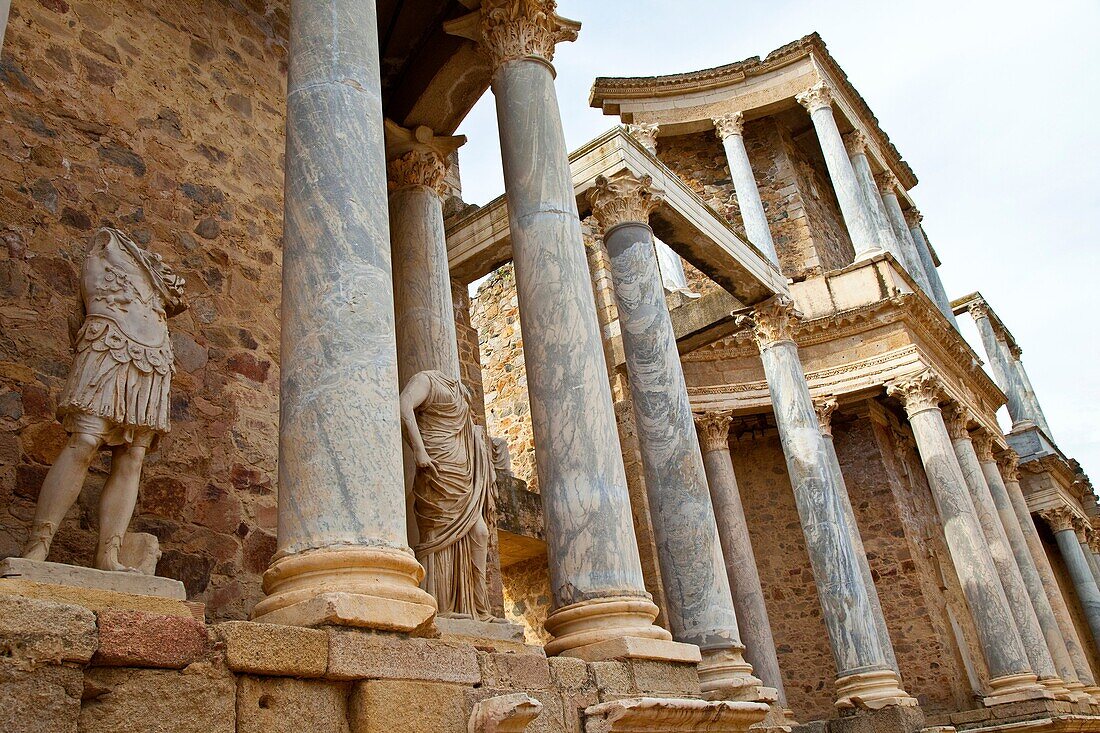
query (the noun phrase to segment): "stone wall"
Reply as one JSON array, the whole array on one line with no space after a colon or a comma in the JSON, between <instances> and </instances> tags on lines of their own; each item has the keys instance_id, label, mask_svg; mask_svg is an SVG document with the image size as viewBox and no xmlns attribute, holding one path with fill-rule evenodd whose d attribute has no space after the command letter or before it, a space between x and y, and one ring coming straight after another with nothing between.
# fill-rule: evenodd
<instances>
[{"instance_id":1,"label":"stone wall","mask_svg":"<svg viewBox=\"0 0 1100 733\"><path fill-rule=\"evenodd\" d=\"M14 0L3 50L0 155L0 219L4 226L0 270L0 557L20 552L40 484L65 435L53 415L70 360L67 320L79 298L77 276L89 236L101 224L117 225L169 262L187 281L188 311L171 321L177 366L172 403L173 432L147 460L134 529L157 534L164 552L157 573L183 580L190 595L206 603L212 619L243 618L261 594L260 577L275 547L281 203L287 21L285 3L198 0L198 5L164 0L93 2ZM106 456L96 464L82 498L60 530L51 559L88 565L94 548L97 498L108 465Z\"/></svg>"},{"instance_id":2,"label":"stone wall","mask_svg":"<svg viewBox=\"0 0 1100 733\"><path fill-rule=\"evenodd\" d=\"M552 637L545 631L544 624L551 610L552 600L546 555L542 555L522 562L516 563L502 569L504 605L507 620L524 626L526 642L533 644L545 644Z\"/></svg>"}]
</instances>

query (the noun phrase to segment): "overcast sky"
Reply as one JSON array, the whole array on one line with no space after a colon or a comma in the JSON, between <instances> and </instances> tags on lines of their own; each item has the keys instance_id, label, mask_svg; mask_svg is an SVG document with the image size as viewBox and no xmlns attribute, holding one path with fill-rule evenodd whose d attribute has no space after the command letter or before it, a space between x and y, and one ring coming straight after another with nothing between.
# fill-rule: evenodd
<instances>
[{"instance_id":1,"label":"overcast sky","mask_svg":"<svg viewBox=\"0 0 1100 733\"><path fill-rule=\"evenodd\" d=\"M1046 3L929 1L917 3L786 0L559 0L559 13L584 23L577 43L559 45L556 58L557 87L568 146L573 150L618 122L588 107L588 93L595 76L659 75L707 68L759 55L817 30L921 182L910 192L924 216L924 226L943 263L939 271L951 298L980 289L1023 347L1024 362L1060 448L1100 481L1100 349L1095 319L1100 280L1097 234L1100 178L1100 95L1100 49L1094 37L1100 25L1100 1L1052 1ZM488 93L458 131L470 137L461 154L464 199L482 205L504 191L492 95ZM980 355L983 351L968 317L962 317L965 332Z\"/></svg>"}]
</instances>

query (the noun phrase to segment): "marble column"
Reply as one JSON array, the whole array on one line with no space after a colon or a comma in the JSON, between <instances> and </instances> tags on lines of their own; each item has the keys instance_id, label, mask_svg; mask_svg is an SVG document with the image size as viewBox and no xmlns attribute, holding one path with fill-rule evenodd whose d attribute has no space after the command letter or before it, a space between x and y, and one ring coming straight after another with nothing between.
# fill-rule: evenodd
<instances>
[{"instance_id":1,"label":"marble column","mask_svg":"<svg viewBox=\"0 0 1100 733\"><path fill-rule=\"evenodd\" d=\"M256 620L296 625L342 624L409 632L432 619L436 602L418 586L424 572L407 545L397 371L376 14L374 0L319 0L292 3L287 95L283 265L282 273L278 549L263 581L267 596L252 611Z\"/></svg>"},{"instance_id":2,"label":"marble column","mask_svg":"<svg viewBox=\"0 0 1100 733\"><path fill-rule=\"evenodd\" d=\"M938 510L946 541L975 625L990 675L989 686L991 694L984 701L988 705L1051 695L1037 682L1037 676L1032 670L987 545L939 406L943 393L939 379L928 370L908 379L891 384L887 391L902 402L908 415L928 481Z\"/></svg>"},{"instance_id":3,"label":"marble column","mask_svg":"<svg viewBox=\"0 0 1100 733\"><path fill-rule=\"evenodd\" d=\"M1083 528L1078 531L1078 540L1087 563L1094 578L1100 588L1100 566L1093 554L1090 545L1092 530Z\"/></svg>"},{"instance_id":4,"label":"marble column","mask_svg":"<svg viewBox=\"0 0 1100 733\"><path fill-rule=\"evenodd\" d=\"M1028 411L1025 390L1019 378L1018 372L1014 369L1005 339L993 323L988 305L984 300L977 300L969 303L968 310L977 328L995 380L1007 397L1007 407L1014 431L1025 429L1034 425Z\"/></svg>"},{"instance_id":5,"label":"marble column","mask_svg":"<svg viewBox=\"0 0 1100 733\"><path fill-rule=\"evenodd\" d=\"M840 479L821 431L793 336L794 324L798 316L788 295L778 295L756 306L752 316L738 316L737 324L752 327L759 349L808 553L837 670L838 707L857 706L875 708L891 705L915 706L917 702L904 691L880 635L880 627L858 559L841 494Z\"/></svg>"},{"instance_id":6,"label":"marble column","mask_svg":"<svg viewBox=\"0 0 1100 733\"><path fill-rule=\"evenodd\" d=\"M814 406L818 419L821 433L824 439L834 473L838 477L839 485L838 494L841 500L860 571L866 586L880 640L891 667L894 671L900 673L892 643L890 639L883 612L866 553L858 527L854 511L840 465L833 438L832 427L832 415L838 405L837 401L833 396L814 400Z\"/></svg>"},{"instance_id":7,"label":"marble column","mask_svg":"<svg viewBox=\"0 0 1100 733\"><path fill-rule=\"evenodd\" d=\"M674 640L698 646L703 654L698 673L705 696L721 699L756 699L760 683L745 660L700 449L696 438L689 398L659 271L649 216L662 200L662 192L655 189L649 176L638 177L627 170L608 178L600 176L588 194L593 214L600 224L609 258L648 500L666 596L667 614Z\"/></svg>"},{"instance_id":8,"label":"marble column","mask_svg":"<svg viewBox=\"0 0 1100 733\"><path fill-rule=\"evenodd\" d=\"M885 172L876 178L879 194L891 226L901 249L903 265L927 296L936 303L930 280L917 251L917 247L907 226L897 193L902 190L901 184L893 173ZM949 309L945 316L952 320L954 316ZM942 307L937 302L937 308Z\"/></svg>"},{"instance_id":9,"label":"marble column","mask_svg":"<svg viewBox=\"0 0 1100 733\"><path fill-rule=\"evenodd\" d=\"M1074 623L1059 584L1055 576L1019 482L1018 458L1014 451L1006 450L1000 454L998 465L1012 506L1045 592L1080 683L1080 688L1067 681L1067 685L1072 691L1080 689L1100 700L1100 691L1086 654L1085 647Z\"/></svg>"},{"instance_id":10,"label":"marble column","mask_svg":"<svg viewBox=\"0 0 1100 733\"><path fill-rule=\"evenodd\" d=\"M386 156L389 163L389 204L399 383L403 387L413 375L426 370L437 370L456 378L461 378L442 206L442 195L448 157L465 141L463 137L436 136L427 126L408 130L386 120Z\"/></svg>"},{"instance_id":11,"label":"marble column","mask_svg":"<svg viewBox=\"0 0 1100 733\"><path fill-rule=\"evenodd\" d=\"M553 609L544 627L555 638L545 647L549 654L570 654L591 659L628 656L635 641L651 648L653 656L685 654L698 660L698 650L671 642L670 632L652 624L659 610L645 590L602 344L554 84L553 51L558 42L576 39L579 24L556 15L553 0L483 0L479 10L444 24L447 32L473 40L491 64L507 199L539 485L544 508Z\"/></svg>"},{"instance_id":12,"label":"marble column","mask_svg":"<svg viewBox=\"0 0 1100 733\"><path fill-rule=\"evenodd\" d=\"M1094 645L1100 645L1100 592L1077 538L1076 526L1081 520L1067 507L1061 506L1055 508L1042 510L1039 515L1047 522L1054 534L1061 554L1073 584L1090 629Z\"/></svg>"},{"instance_id":13,"label":"marble column","mask_svg":"<svg viewBox=\"0 0 1100 733\"><path fill-rule=\"evenodd\" d=\"M1100 571L1100 531L1092 530L1089 536L1087 547L1083 548L1090 555L1093 562L1093 567ZM1100 584L1100 575L1097 575L1098 584Z\"/></svg>"},{"instance_id":14,"label":"marble column","mask_svg":"<svg viewBox=\"0 0 1100 733\"><path fill-rule=\"evenodd\" d=\"M1049 652L1057 675L1072 692L1082 687L1057 619L1048 599L1040 576L1028 547L1027 541L1011 501L1010 495L992 451L993 439L989 433L981 431L973 438L973 446L996 512L1025 587L1027 595Z\"/></svg>"},{"instance_id":15,"label":"marble column","mask_svg":"<svg viewBox=\"0 0 1100 733\"><path fill-rule=\"evenodd\" d=\"M779 261L766 213L749 159L743 136L743 112L736 112L713 119L716 133L723 144L747 238L774 264L779 268Z\"/></svg>"},{"instance_id":16,"label":"marble column","mask_svg":"<svg viewBox=\"0 0 1100 733\"><path fill-rule=\"evenodd\" d=\"M2 50L4 38L6 34L6 28L10 11L11 0L0 0L0 50Z\"/></svg>"},{"instance_id":17,"label":"marble column","mask_svg":"<svg viewBox=\"0 0 1100 733\"><path fill-rule=\"evenodd\" d=\"M796 100L807 109L811 117L841 211L846 226L854 247L856 261L872 257L884 251L883 242L878 239L870 211L862 195L860 185L836 123L832 107L832 92L829 86L822 82L795 96Z\"/></svg>"},{"instance_id":18,"label":"marble column","mask_svg":"<svg viewBox=\"0 0 1100 733\"><path fill-rule=\"evenodd\" d=\"M947 295L938 271L935 265L930 248L921 226L922 217L919 211L911 208L905 214L906 224L913 239L917 255L928 278L931 289L932 298L957 331L958 325L951 306L950 299Z\"/></svg>"},{"instance_id":19,"label":"marble column","mask_svg":"<svg viewBox=\"0 0 1100 733\"><path fill-rule=\"evenodd\" d=\"M975 446L967 427L971 419L969 411L957 403L949 403L944 410L944 420L987 547L1011 613L1015 628L1023 645L1029 664L1041 683L1056 695L1067 695L1068 691L1056 673L1051 655L1017 563L1009 545L1006 531L1000 521L993 498L980 464Z\"/></svg>"},{"instance_id":20,"label":"marble column","mask_svg":"<svg viewBox=\"0 0 1100 733\"><path fill-rule=\"evenodd\" d=\"M884 249L890 252L902 267L908 267L900 241L890 221L872 172L868 155L866 138L860 130L854 130L843 136L845 147L858 182L861 195L870 217L876 239Z\"/></svg>"},{"instance_id":21,"label":"marble column","mask_svg":"<svg viewBox=\"0 0 1100 733\"><path fill-rule=\"evenodd\" d=\"M773 635L730 452L728 439L731 417L728 412L709 412L696 417L696 426L725 562L726 570L747 660L764 685L777 690L779 704L786 708L787 703Z\"/></svg>"},{"instance_id":22,"label":"marble column","mask_svg":"<svg viewBox=\"0 0 1100 733\"><path fill-rule=\"evenodd\" d=\"M1006 338L1006 345L1010 367L1014 370L1016 381L1019 385L1022 392L1022 398L1028 418L1041 429L1046 436L1053 441L1053 436L1035 392L1022 362L1022 349L1015 343L1008 343Z\"/></svg>"}]
</instances>

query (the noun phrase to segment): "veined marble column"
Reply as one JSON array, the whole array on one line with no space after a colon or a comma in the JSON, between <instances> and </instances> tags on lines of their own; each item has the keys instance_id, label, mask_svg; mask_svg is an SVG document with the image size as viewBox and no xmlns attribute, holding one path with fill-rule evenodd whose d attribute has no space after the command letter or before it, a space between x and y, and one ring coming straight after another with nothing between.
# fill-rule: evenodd
<instances>
[{"instance_id":1,"label":"veined marble column","mask_svg":"<svg viewBox=\"0 0 1100 733\"><path fill-rule=\"evenodd\" d=\"M1087 545L1082 549L1090 556L1093 563L1094 572L1097 573L1097 580L1100 585L1100 553L1100 533L1093 529L1089 535Z\"/></svg>"},{"instance_id":2,"label":"veined marble column","mask_svg":"<svg viewBox=\"0 0 1100 733\"><path fill-rule=\"evenodd\" d=\"M1091 533L1092 529L1086 529L1082 527L1078 531L1078 540L1087 563L1094 578L1100 588L1100 569L1090 547Z\"/></svg>"},{"instance_id":3,"label":"veined marble column","mask_svg":"<svg viewBox=\"0 0 1100 733\"><path fill-rule=\"evenodd\" d=\"M1046 595L1053 612L1083 691L1100 700L1100 691L1088 660L1082 640L1073 621L1059 584L1055 576L1019 483L1018 458L1014 451L1007 450L1001 453L998 465L1015 514L1020 525L1035 567L1038 572ZM1067 686L1073 691L1080 688L1067 681Z\"/></svg>"},{"instance_id":4,"label":"veined marble column","mask_svg":"<svg viewBox=\"0 0 1100 733\"><path fill-rule=\"evenodd\" d=\"M989 683L991 695L984 699L987 705L1046 696L1051 694L1038 684L1037 676L1032 670L982 532L970 494L939 407L943 395L939 379L928 370L911 378L890 385L888 392L904 404L940 517L948 547L974 622L990 675Z\"/></svg>"},{"instance_id":5,"label":"veined marble column","mask_svg":"<svg viewBox=\"0 0 1100 733\"><path fill-rule=\"evenodd\" d=\"M898 196L902 186L893 173L887 172L877 177L878 191L890 224L901 247L902 264L929 298L936 302L930 280L917 251L917 247L906 224ZM949 320L955 318L952 312L948 309ZM937 309L941 304L937 303Z\"/></svg>"},{"instance_id":6,"label":"veined marble column","mask_svg":"<svg viewBox=\"0 0 1100 733\"><path fill-rule=\"evenodd\" d=\"M901 682L881 641L880 628L856 553L843 502L839 478L822 435L793 336L793 323L798 316L788 295L778 295L756 306L752 316L739 316L738 326L751 326L760 350L775 416L829 638L838 673L838 707L858 706L872 708L894 705L912 706L918 703L901 688Z\"/></svg>"},{"instance_id":7,"label":"veined marble column","mask_svg":"<svg viewBox=\"0 0 1100 733\"><path fill-rule=\"evenodd\" d=\"M1026 429L1034 424L1029 414L1026 399L1025 389L1020 380L1019 375L1013 366L1006 342L998 333L992 322L988 306L983 299L970 303L968 310L978 330L996 382L1006 395L1008 411L1013 424L1012 430Z\"/></svg>"},{"instance_id":8,"label":"veined marble column","mask_svg":"<svg viewBox=\"0 0 1100 733\"><path fill-rule=\"evenodd\" d=\"M860 192L870 216L876 239L884 249L890 252L903 267L908 267L901 242L891 224L871 169L864 134L858 130L854 130L843 136L845 147L860 187Z\"/></svg>"},{"instance_id":9,"label":"veined marble column","mask_svg":"<svg viewBox=\"0 0 1100 733\"><path fill-rule=\"evenodd\" d=\"M0 0L0 50L2 50L4 38L6 34L6 27L10 11L11 0Z\"/></svg>"},{"instance_id":10,"label":"veined marble column","mask_svg":"<svg viewBox=\"0 0 1100 733\"><path fill-rule=\"evenodd\" d=\"M429 620L435 612L435 600L418 586L424 572L407 545L397 371L376 16L374 0L319 0L292 3L287 97L283 266L282 274L278 550L264 578L265 597L252 612L256 620L295 625L340 624L409 631Z\"/></svg>"},{"instance_id":11,"label":"veined marble column","mask_svg":"<svg viewBox=\"0 0 1100 733\"><path fill-rule=\"evenodd\" d=\"M836 123L832 107L832 91L825 83L821 82L798 95L796 99L810 114L842 214L855 250L855 260L859 260L874 256L884 251L883 243L878 238L869 208L862 195L860 185Z\"/></svg>"},{"instance_id":12,"label":"veined marble column","mask_svg":"<svg viewBox=\"0 0 1100 733\"><path fill-rule=\"evenodd\" d=\"M996 512L996 507L968 429L971 416L966 409L957 403L950 403L944 411L944 420L985 540L985 545L992 560L1014 622L1015 629L1023 645L1029 664L1041 683L1056 695L1067 695L1068 691L1058 676L1020 571L1010 548L1006 532Z\"/></svg>"},{"instance_id":13,"label":"veined marble column","mask_svg":"<svg viewBox=\"0 0 1100 733\"><path fill-rule=\"evenodd\" d=\"M730 452L728 439L731 416L726 412L709 412L696 417L696 427L725 561L725 565L745 652L745 657L765 686L776 689L779 703L786 708L787 703L773 635Z\"/></svg>"},{"instance_id":14,"label":"veined marble column","mask_svg":"<svg viewBox=\"0 0 1100 733\"><path fill-rule=\"evenodd\" d=\"M1022 391L1022 398L1028 418L1040 428L1049 439L1054 440L1041 406L1022 362L1022 349L1015 343L1010 344L1006 342L1009 365L1015 371L1016 380Z\"/></svg>"},{"instance_id":15,"label":"veined marble column","mask_svg":"<svg viewBox=\"0 0 1100 733\"><path fill-rule=\"evenodd\" d=\"M650 179L624 170L610 178L599 177L588 195L594 215L600 223L609 259L650 510L666 595L667 614L674 640L698 646L703 654L699 672L703 693L717 699L758 699L760 682L745 661L701 453L696 437L688 394L658 267L649 216L663 198Z\"/></svg>"},{"instance_id":16,"label":"veined marble column","mask_svg":"<svg viewBox=\"0 0 1100 733\"><path fill-rule=\"evenodd\" d=\"M743 137L743 112L736 112L713 119L716 133L723 144L747 238L774 264L778 267L779 261L768 220L751 166Z\"/></svg>"},{"instance_id":17,"label":"veined marble column","mask_svg":"<svg viewBox=\"0 0 1100 733\"><path fill-rule=\"evenodd\" d=\"M672 643L670 632L652 624L659 610L645 590L605 361L554 84L553 54L556 43L575 39L580 25L556 15L554 0L483 0L479 10L445 24L446 31L475 41L490 60L501 147L540 490L544 506L553 609L544 626L555 638L545 647L549 654L569 654L592 659L629 655L631 639L661 647L653 656L685 654L698 660L698 650Z\"/></svg>"},{"instance_id":18,"label":"veined marble column","mask_svg":"<svg viewBox=\"0 0 1100 733\"><path fill-rule=\"evenodd\" d=\"M1076 524L1080 521L1067 506L1040 511L1040 515L1048 524L1055 535L1061 554L1073 583L1080 603L1083 609L1095 644L1100 645L1100 594L1077 537Z\"/></svg>"},{"instance_id":19,"label":"veined marble column","mask_svg":"<svg viewBox=\"0 0 1100 733\"><path fill-rule=\"evenodd\" d=\"M958 325L951 307L950 299L947 295L932 256L930 248L920 223L922 219L920 212L915 209L909 209L905 214L905 219L916 248L916 253L929 280L932 298L948 319L957 329Z\"/></svg>"},{"instance_id":20,"label":"veined marble column","mask_svg":"<svg viewBox=\"0 0 1100 733\"><path fill-rule=\"evenodd\" d=\"M838 405L837 400L831 397L814 400L814 407L818 417L820 429L835 473L839 480L839 496L841 500L850 533L850 537L874 613L874 617L882 645L892 669L900 675L896 658L869 563L859 530L854 511L840 465L833 438L832 427L832 415Z\"/></svg>"},{"instance_id":21,"label":"veined marble column","mask_svg":"<svg viewBox=\"0 0 1100 733\"><path fill-rule=\"evenodd\" d=\"M1029 600L1058 676L1069 690L1074 691L1084 687L1080 682L1056 617L1048 599L1039 573L1029 550L1026 538L1012 504L1008 490L992 452L993 437L982 430L973 438L973 447L996 511L1026 590Z\"/></svg>"},{"instance_id":22,"label":"veined marble column","mask_svg":"<svg viewBox=\"0 0 1100 733\"><path fill-rule=\"evenodd\" d=\"M437 370L456 378L461 376L442 207L442 190L447 170L446 159L466 140L462 137L439 137L426 127L407 130L388 120L385 125L387 140L386 150L389 163L389 201L399 382L402 388L414 374L427 370Z\"/></svg>"}]
</instances>

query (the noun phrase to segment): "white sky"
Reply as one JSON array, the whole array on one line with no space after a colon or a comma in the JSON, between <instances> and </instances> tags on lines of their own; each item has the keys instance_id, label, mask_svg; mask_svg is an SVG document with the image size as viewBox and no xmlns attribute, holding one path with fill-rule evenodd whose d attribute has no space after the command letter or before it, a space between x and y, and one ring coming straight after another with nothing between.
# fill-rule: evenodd
<instances>
[{"instance_id":1,"label":"white sky","mask_svg":"<svg viewBox=\"0 0 1100 733\"><path fill-rule=\"evenodd\" d=\"M980 289L1023 347L1024 362L1060 447L1100 481L1100 349L1095 318L1100 276L1096 239L1100 177L1100 94L1100 47L1094 37L1100 26L1100 2L1059 0L1043 3L922 0L918 3L788 0L559 0L559 13L584 23L577 43L559 45L556 57L557 87L568 147L573 150L618 122L588 106L588 94L594 77L656 75L708 68L758 55L817 30L921 182L910 192L924 216L925 229L944 264L939 270L951 298ZM492 94L487 94L458 131L470 138L460 153L464 200L482 205L504 191ZM961 317L965 332L979 354L984 354L968 316Z\"/></svg>"}]
</instances>

